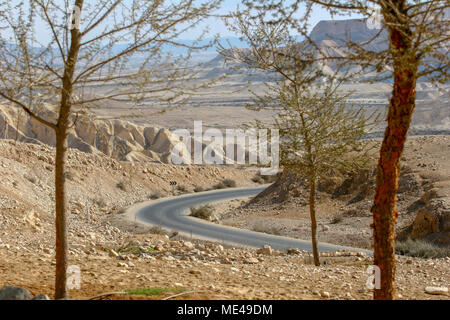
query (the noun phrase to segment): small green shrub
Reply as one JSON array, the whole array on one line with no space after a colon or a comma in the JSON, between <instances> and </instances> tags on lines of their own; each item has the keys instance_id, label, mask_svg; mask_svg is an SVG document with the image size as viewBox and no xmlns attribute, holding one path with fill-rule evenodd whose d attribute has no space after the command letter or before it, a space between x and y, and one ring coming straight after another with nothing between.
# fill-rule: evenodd
<instances>
[{"instance_id":1,"label":"small green shrub","mask_svg":"<svg viewBox=\"0 0 450 320\"><path fill-rule=\"evenodd\" d=\"M38 183L37 182L37 180L36 176L35 176L31 174L26 173L24 176L24 178L28 180L30 182L34 184Z\"/></svg>"},{"instance_id":2,"label":"small green shrub","mask_svg":"<svg viewBox=\"0 0 450 320\"><path fill-rule=\"evenodd\" d=\"M129 187L127 183L126 182L122 180L123 181L118 182L116 185L117 188L123 191L127 192L129 191Z\"/></svg>"},{"instance_id":3,"label":"small green shrub","mask_svg":"<svg viewBox=\"0 0 450 320\"><path fill-rule=\"evenodd\" d=\"M224 185L229 188L237 187L235 186L237 185L235 181L231 179L225 179L222 181L223 185Z\"/></svg>"},{"instance_id":4,"label":"small green shrub","mask_svg":"<svg viewBox=\"0 0 450 320\"><path fill-rule=\"evenodd\" d=\"M213 189L217 190L218 189L224 189L227 187L221 182L213 186Z\"/></svg>"},{"instance_id":5,"label":"small green shrub","mask_svg":"<svg viewBox=\"0 0 450 320\"><path fill-rule=\"evenodd\" d=\"M153 193L148 197L152 200L155 200L163 197L163 195L159 192L155 192L157 193Z\"/></svg>"},{"instance_id":6,"label":"small green shrub","mask_svg":"<svg viewBox=\"0 0 450 320\"><path fill-rule=\"evenodd\" d=\"M184 290L185 289L173 288L140 288L136 289L126 290L126 294L131 295L135 295L154 296L158 296L168 292L183 292Z\"/></svg>"},{"instance_id":7,"label":"small green shrub","mask_svg":"<svg viewBox=\"0 0 450 320\"><path fill-rule=\"evenodd\" d=\"M204 191L204 188L200 186L197 186L194 188L194 192L200 192Z\"/></svg>"},{"instance_id":8,"label":"small green shrub","mask_svg":"<svg viewBox=\"0 0 450 320\"><path fill-rule=\"evenodd\" d=\"M119 214L124 214L125 213L127 209L125 208L121 208L117 210L116 213Z\"/></svg>"},{"instance_id":9,"label":"small green shrub","mask_svg":"<svg viewBox=\"0 0 450 320\"><path fill-rule=\"evenodd\" d=\"M281 232L276 227L272 227L268 226L262 221L257 221L253 226L252 230L256 232L266 233L268 234L277 235L281 235Z\"/></svg>"},{"instance_id":10,"label":"small green shrub","mask_svg":"<svg viewBox=\"0 0 450 320\"><path fill-rule=\"evenodd\" d=\"M163 228L159 226L154 226L149 229L149 233L154 234L162 235L166 233L165 232Z\"/></svg>"},{"instance_id":11,"label":"small green shrub","mask_svg":"<svg viewBox=\"0 0 450 320\"><path fill-rule=\"evenodd\" d=\"M192 216L198 218L207 220L211 219L212 216L214 212L214 207L208 204L198 207L191 207L190 210L190 216Z\"/></svg>"},{"instance_id":12,"label":"small green shrub","mask_svg":"<svg viewBox=\"0 0 450 320\"><path fill-rule=\"evenodd\" d=\"M272 183L276 181L278 177L276 176L278 175L260 175L261 179L266 183Z\"/></svg>"},{"instance_id":13,"label":"small green shrub","mask_svg":"<svg viewBox=\"0 0 450 320\"><path fill-rule=\"evenodd\" d=\"M66 171L65 174L65 178L69 180L73 181L75 177L75 174L71 171Z\"/></svg>"},{"instance_id":14,"label":"small green shrub","mask_svg":"<svg viewBox=\"0 0 450 320\"><path fill-rule=\"evenodd\" d=\"M117 250L118 253L127 254L131 253L132 254L138 255L142 253L151 253L156 251L155 249L150 247L147 248L132 246L128 247L127 247Z\"/></svg>"},{"instance_id":15,"label":"small green shrub","mask_svg":"<svg viewBox=\"0 0 450 320\"><path fill-rule=\"evenodd\" d=\"M450 247L442 247L438 246L426 241L422 240L413 240L409 238L404 241L396 241L396 253L402 255L414 257L427 258L437 258L450 257Z\"/></svg>"},{"instance_id":16,"label":"small green shrub","mask_svg":"<svg viewBox=\"0 0 450 320\"><path fill-rule=\"evenodd\" d=\"M260 177L262 176L257 175L255 176L251 179L254 183L258 183L260 184L264 183L264 180Z\"/></svg>"},{"instance_id":17,"label":"small green shrub","mask_svg":"<svg viewBox=\"0 0 450 320\"><path fill-rule=\"evenodd\" d=\"M103 199L105 198L98 198L95 200L95 204L96 203L98 207L102 208L106 207L107 204L105 200Z\"/></svg>"},{"instance_id":18,"label":"small green shrub","mask_svg":"<svg viewBox=\"0 0 450 320\"><path fill-rule=\"evenodd\" d=\"M333 224L337 224L343 221L343 219L342 215L335 215L332 220L331 223Z\"/></svg>"}]
</instances>

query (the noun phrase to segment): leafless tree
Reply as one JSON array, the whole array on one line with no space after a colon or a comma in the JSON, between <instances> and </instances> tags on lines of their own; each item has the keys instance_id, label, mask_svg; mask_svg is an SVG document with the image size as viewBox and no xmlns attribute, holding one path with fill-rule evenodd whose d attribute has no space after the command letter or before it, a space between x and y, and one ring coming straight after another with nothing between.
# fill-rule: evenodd
<instances>
[{"instance_id":1,"label":"leafless tree","mask_svg":"<svg viewBox=\"0 0 450 320\"><path fill-rule=\"evenodd\" d=\"M168 46L184 47L188 52L203 47L195 43L191 45L178 41L181 34L207 17L219 4L220 0L204 1L182 0L178 1L112 0L64 0L3 1L0 5L0 97L20 107L31 117L54 131L56 138L55 183L56 235L56 266L55 299L67 297L66 275L68 243L67 239L65 169L68 134L76 121L78 114L101 103L112 101L125 101L135 103L150 98L171 102L184 97L190 91L186 79L196 78L183 62L187 58L167 55Z\"/></svg>"}]
</instances>

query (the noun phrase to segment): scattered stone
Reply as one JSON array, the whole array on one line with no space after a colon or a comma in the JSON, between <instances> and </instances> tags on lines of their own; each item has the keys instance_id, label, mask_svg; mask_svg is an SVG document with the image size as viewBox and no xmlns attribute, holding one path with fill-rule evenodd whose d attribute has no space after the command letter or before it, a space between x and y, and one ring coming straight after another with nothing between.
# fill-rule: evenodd
<instances>
[{"instance_id":1,"label":"scattered stone","mask_svg":"<svg viewBox=\"0 0 450 320\"><path fill-rule=\"evenodd\" d=\"M27 290L19 287L11 286L4 286L0 291L0 300L30 300L31 298L31 293Z\"/></svg>"},{"instance_id":2,"label":"scattered stone","mask_svg":"<svg viewBox=\"0 0 450 320\"><path fill-rule=\"evenodd\" d=\"M259 260L255 258L251 257L249 259L248 257L245 261L246 264L258 264L259 262Z\"/></svg>"},{"instance_id":3,"label":"scattered stone","mask_svg":"<svg viewBox=\"0 0 450 320\"><path fill-rule=\"evenodd\" d=\"M119 257L119 255L115 250L111 249L109 253L109 254L111 257L115 257L115 258Z\"/></svg>"},{"instance_id":4,"label":"scattered stone","mask_svg":"<svg viewBox=\"0 0 450 320\"><path fill-rule=\"evenodd\" d=\"M201 271L197 270L190 270L189 273L195 275L201 275L202 274Z\"/></svg>"},{"instance_id":5,"label":"scattered stone","mask_svg":"<svg viewBox=\"0 0 450 320\"><path fill-rule=\"evenodd\" d=\"M448 288L446 287L437 287L429 286L425 288L425 292L429 294L436 295L448 295Z\"/></svg>"},{"instance_id":6,"label":"scattered stone","mask_svg":"<svg viewBox=\"0 0 450 320\"><path fill-rule=\"evenodd\" d=\"M50 297L44 294L38 294L40 295L36 295L35 298L34 296L32 300L52 300L49 298Z\"/></svg>"},{"instance_id":7,"label":"scattered stone","mask_svg":"<svg viewBox=\"0 0 450 320\"><path fill-rule=\"evenodd\" d=\"M185 247L189 249L194 249L195 247L191 242L187 241L185 243L184 241L184 245L183 243L184 247Z\"/></svg>"},{"instance_id":8,"label":"scattered stone","mask_svg":"<svg viewBox=\"0 0 450 320\"><path fill-rule=\"evenodd\" d=\"M273 253L273 252L272 248L268 245L264 245L263 248L257 250L256 252L257 254L272 255Z\"/></svg>"}]
</instances>

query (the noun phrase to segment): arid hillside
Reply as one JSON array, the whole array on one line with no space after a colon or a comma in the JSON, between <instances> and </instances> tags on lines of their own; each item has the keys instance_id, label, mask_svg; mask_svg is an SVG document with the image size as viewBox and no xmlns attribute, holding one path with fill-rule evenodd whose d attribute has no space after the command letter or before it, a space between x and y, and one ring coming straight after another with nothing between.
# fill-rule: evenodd
<instances>
[{"instance_id":1,"label":"arid hillside","mask_svg":"<svg viewBox=\"0 0 450 320\"><path fill-rule=\"evenodd\" d=\"M413 240L422 240L440 247L450 255L450 172L450 136L427 136L408 138L405 152L402 160L401 175L399 183L397 237L399 241L405 241L409 238ZM370 210L374 196L376 161L371 168L348 178L331 178L320 183L317 209L319 228L318 233L319 241L370 249L373 243L371 230L372 216ZM238 200L221 209L221 223L248 229L303 239L310 239L310 225L308 199L308 188L303 180L291 175L285 175L253 200L243 204Z\"/></svg>"},{"instance_id":2,"label":"arid hillside","mask_svg":"<svg viewBox=\"0 0 450 320\"><path fill-rule=\"evenodd\" d=\"M367 276L366 269L372 262L372 258L362 253L352 252L323 253L321 259L324 264L319 267L313 265L310 253L296 250L281 252L266 248L261 250L233 248L225 244L183 238L171 231L129 222L125 223L123 208L137 202L169 195L210 188L227 178L236 181L238 186L255 185L255 171L218 167L193 167L148 163L126 163L111 159L102 154L90 154L71 149L68 156L69 224L69 264L81 269L81 287L70 291L70 298L85 299L107 292L116 292L102 299L159 299L181 293L176 299L372 299L372 293L366 287ZM54 149L48 146L0 140L0 252L0 286L18 286L29 290L31 295L46 294L53 298L54 286L54 266L53 161ZM433 295L428 287L448 287L450 258L426 259L398 256L397 281L400 299L449 299L445 293ZM180 187L173 190L167 183L176 179Z\"/></svg>"}]
</instances>

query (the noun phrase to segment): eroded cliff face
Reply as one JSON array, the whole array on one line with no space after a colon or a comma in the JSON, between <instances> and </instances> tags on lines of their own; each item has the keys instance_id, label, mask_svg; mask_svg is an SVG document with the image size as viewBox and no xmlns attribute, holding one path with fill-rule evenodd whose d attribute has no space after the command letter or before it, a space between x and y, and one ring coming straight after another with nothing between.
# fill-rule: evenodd
<instances>
[{"instance_id":1,"label":"eroded cliff face","mask_svg":"<svg viewBox=\"0 0 450 320\"><path fill-rule=\"evenodd\" d=\"M68 139L69 147L88 153L96 153L100 152L115 159L122 161L152 161L170 163L170 153L175 144L179 141L177 136L173 134L166 128L141 126L122 120L96 120L86 116L80 116L71 131ZM53 130L43 125L15 107L0 105L0 138L9 139L38 144L55 145L55 135ZM52 118L52 114L49 110L47 114L48 118Z\"/></svg>"}]
</instances>

